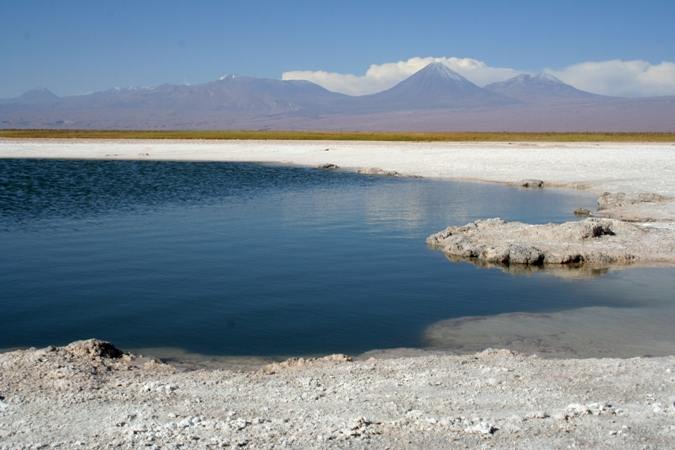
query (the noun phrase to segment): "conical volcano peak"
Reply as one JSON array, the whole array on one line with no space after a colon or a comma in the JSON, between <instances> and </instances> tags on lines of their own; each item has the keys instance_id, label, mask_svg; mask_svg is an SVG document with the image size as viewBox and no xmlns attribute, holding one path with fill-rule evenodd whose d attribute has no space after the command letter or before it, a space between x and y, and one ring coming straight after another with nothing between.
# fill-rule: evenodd
<instances>
[{"instance_id":1,"label":"conical volcano peak","mask_svg":"<svg viewBox=\"0 0 675 450\"><path fill-rule=\"evenodd\" d=\"M564 84L562 81L550 73L542 72L535 75L534 74L534 78L542 81L546 81L560 84Z\"/></svg>"},{"instance_id":2,"label":"conical volcano peak","mask_svg":"<svg viewBox=\"0 0 675 450\"><path fill-rule=\"evenodd\" d=\"M447 94L449 90L461 89L462 90L477 90L481 88L451 69L441 62L432 62L395 86L391 90L404 87L411 89L419 90L421 95L428 95L432 97L438 94Z\"/></svg>"},{"instance_id":3,"label":"conical volcano peak","mask_svg":"<svg viewBox=\"0 0 675 450\"><path fill-rule=\"evenodd\" d=\"M458 81L465 80L465 78L460 75L441 62L432 62L414 74L413 76L417 75L424 76L432 76L446 79L450 79Z\"/></svg>"},{"instance_id":4,"label":"conical volcano peak","mask_svg":"<svg viewBox=\"0 0 675 450\"><path fill-rule=\"evenodd\" d=\"M440 108L483 107L490 105L500 105L514 103L512 100L482 89L441 62L432 62L408 78L389 89L368 97L371 107L383 110L427 109Z\"/></svg>"},{"instance_id":5,"label":"conical volcano peak","mask_svg":"<svg viewBox=\"0 0 675 450\"><path fill-rule=\"evenodd\" d=\"M22 100L28 100L32 101L37 100L48 100L59 99L56 95L47 88L36 88L25 92L18 98Z\"/></svg>"}]
</instances>

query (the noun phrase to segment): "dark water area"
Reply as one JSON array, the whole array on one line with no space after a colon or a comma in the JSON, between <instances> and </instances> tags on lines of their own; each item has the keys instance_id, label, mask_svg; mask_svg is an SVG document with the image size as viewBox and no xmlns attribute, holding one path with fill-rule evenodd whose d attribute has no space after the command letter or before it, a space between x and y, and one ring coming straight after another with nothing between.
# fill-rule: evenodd
<instances>
[{"instance_id":1,"label":"dark water area","mask_svg":"<svg viewBox=\"0 0 675 450\"><path fill-rule=\"evenodd\" d=\"M544 274L521 276L450 261L424 244L426 236L447 226L489 217L540 223L573 220L572 209L593 206L595 200L589 195L545 190L522 190L489 184L362 176L350 173L256 164L118 161L0 160L0 348L55 345L90 337L108 340L125 349L161 347L209 355L248 355L271 356L362 352L375 349L426 346L425 330L439 321L470 316L491 316L510 312L547 313L593 307L655 311L655 315L671 314L675 281L672 269L618 271L594 278L572 280Z\"/></svg>"}]
</instances>

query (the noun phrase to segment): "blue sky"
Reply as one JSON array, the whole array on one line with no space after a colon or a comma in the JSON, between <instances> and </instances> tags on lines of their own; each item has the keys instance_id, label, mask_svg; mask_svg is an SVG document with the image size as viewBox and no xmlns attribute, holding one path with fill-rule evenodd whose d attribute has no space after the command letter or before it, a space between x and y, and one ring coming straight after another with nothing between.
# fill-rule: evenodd
<instances>
[{"instance_id":1,"label":"blue sky","mask_svg":"<svg viewBox=\"0 0 675 450\"><path fill-rule=\"evenodd\" d=\"M33 87L46 87L61 95L80 93L117 86L149 86L165 83L195 83L215 79L226 72L280 78L283 72L298 70L321 70L345 74L362 74L371 65L428 56L472 58L494 66L529 71L561 68L588 61L639 60L654 64L675 59L675 1L526 1L394 1L254 1L76 1L0 0L0 97L11 97Z\"/></svg>"}]
</instances>

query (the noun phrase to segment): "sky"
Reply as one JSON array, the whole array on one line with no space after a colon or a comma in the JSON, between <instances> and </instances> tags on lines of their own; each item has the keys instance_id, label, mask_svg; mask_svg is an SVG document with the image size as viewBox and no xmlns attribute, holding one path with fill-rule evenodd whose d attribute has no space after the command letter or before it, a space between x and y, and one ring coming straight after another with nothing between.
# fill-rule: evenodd
<instances>
[{"instance_id":1,"label":"sky","mask_svg":"<svg viewBox=\"0 0 675 450\"><path fill-rule=\"evenodd\" d=\"M302 78L317 81L329 88L359 95L390 86L426 61L441 60L478 84L501 80L508 75L546 71L573 85L596 92L630 96L675 94L675 0L626 1L622 0L549 1L539 0L405 1L389 0L249 1L158 1L0 0L0 97L12 97L32 88L45 87L60 95L78 94L120 86L153 86L165 83L198 83L213 80L227 73L274 78Z\"/></svg>"}]
</instances>

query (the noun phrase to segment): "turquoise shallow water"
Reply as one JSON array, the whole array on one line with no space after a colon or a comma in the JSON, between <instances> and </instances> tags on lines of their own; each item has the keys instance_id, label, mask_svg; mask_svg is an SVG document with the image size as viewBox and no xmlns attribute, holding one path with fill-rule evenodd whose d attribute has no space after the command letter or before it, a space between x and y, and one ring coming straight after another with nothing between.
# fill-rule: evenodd
<instances>
[{"instance_id":1,"label":"turquoise shallow water","mask_svg":"<svg viewBox=\"0 0 675 450\"><path fill-rule=\"evenodd\" d=\"M672 270L650 272L649 282L619 272L587 280L568 280L542 274L523 276L448 262L443 255L425 247L424 238L448 225L494 216L538 223L574 219L570 212L577 207L592 207L594 199L586 195L544 190L522 190L487 184L363 176L349 173L250 164L126 161L0 160L0 348L61 344L88 337L104 338L123 348L171 347L209 355L300 355L339 352L356 353L374 349L426 346L425 329L443 319L517 312L550 312L572 310L582 307L640 308L671 304L675 283Z\"/></svg>"}]
</instances>

